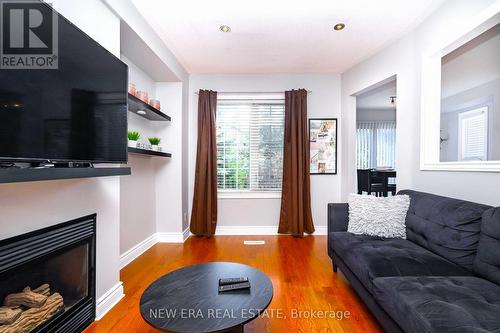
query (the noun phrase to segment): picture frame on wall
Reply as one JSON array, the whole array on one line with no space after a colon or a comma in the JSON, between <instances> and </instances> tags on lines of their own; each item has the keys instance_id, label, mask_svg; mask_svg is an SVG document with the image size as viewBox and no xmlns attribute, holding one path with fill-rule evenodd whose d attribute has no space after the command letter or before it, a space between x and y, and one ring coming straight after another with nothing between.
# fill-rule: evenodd
<instances>
[{"instance_id":1,"label":"picture frame on wall","mask_svg":"<svg viewBox=\"0 0 500 333\"><path fill-rule=\"evenodd\" d=\"M309 118L309 138L310 160L310 175L328 175L337 174L337 130L338 126L337 122L337 118Z\"/></svg>"}]
</instances>

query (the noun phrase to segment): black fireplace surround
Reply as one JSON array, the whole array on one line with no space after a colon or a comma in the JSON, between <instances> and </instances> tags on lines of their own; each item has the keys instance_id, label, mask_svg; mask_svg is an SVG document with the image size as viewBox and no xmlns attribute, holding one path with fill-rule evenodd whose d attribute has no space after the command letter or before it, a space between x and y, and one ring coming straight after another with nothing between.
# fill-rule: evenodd
<instances>
[{"instance_id":1,"label":"black fireplace surround","mask_svg":"<svg viewBox=\"0 0 500 333\"><path fill-rule=\"evenodd\" d=\"M87 216L11 238L0 241L0 301L2 306L7 295L20 292L27 286L34 289L44 284L50 284L50 294L59 293L65 302L54 315L34 327L30 332L42 333L72 333L81 332L95 320L95 261L96 227L96 213Z\"/></svg>"}]
</instances>

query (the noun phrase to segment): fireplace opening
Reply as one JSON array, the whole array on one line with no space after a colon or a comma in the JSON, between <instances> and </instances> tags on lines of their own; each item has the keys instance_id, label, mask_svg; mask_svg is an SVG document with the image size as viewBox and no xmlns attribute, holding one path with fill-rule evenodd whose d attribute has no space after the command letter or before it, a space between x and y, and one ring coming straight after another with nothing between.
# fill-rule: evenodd
<instances>
[{"instance_id":1,"label":"fireplace opening","mask_svg":"<svg viewBox=\"0 0 500 333\"><path fill-rule=\"evenodd\" d=\"M92 215L6 240L0 242L0 303L0 333L35 332L80 332L95 319L95 215Z\"/></svg>"},{"instance_id":2,"label":"fireplace opening","mask_svg":"<svg viewBox=\"0 0 500 333\"><path fill-rule=\"evenodd\" d=\"M34 329L54 317L61 314L70 309L88 296L88 244L84 244L53 256L25 264L20 268L6 273L6 279L0 279L0 299L4 300L3 305L11 309L10 314L9 318L0 319L0 332L2 332L2 326L15 323L17 318L22 318L24 311L31 310L28 314L24 313L24 317L30 318L29 324L18 320L19 330L25 330L24 326L28 325Z\"/></svg>"}]
</instances>

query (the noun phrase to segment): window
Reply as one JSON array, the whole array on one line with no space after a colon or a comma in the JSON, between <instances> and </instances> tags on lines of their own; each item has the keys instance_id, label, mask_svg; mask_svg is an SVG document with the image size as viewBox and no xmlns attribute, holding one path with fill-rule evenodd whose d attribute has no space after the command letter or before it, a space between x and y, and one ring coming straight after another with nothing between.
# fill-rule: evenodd
<instances>
[{"instance_id":1,"label":"window","mask_svg":"<svg viewBox=\"0 0 500 333\"><path fill-rule=\"evenodd\" d=\"M372 121L368 122L357 122L357 169L366 169L385 166L386 167L395 167L395 150L396 128L396 122L392 121Z\"/></svg>"},{"instance_id":2,"label":"window","mask_svg":"<svg viewBox=\"0 0 500 333\"><path fill-rule=\"evenodd\" d=\"M216 120L218 189L230 191L280 191L282 181L284 122L284 99L273 100L239 99L224 99L219 97L217 104L217 113Z\"/></svg>"},{"instance_id":3,"label":"window","mask_svg":"<svg viewBox=\"0 0 500 333\"><path fill-rule=\"evenodd\" d=\"M488 133L488 107L481 107L476 109L464 112L458 113L459 135L458 146L459 160L479 160L483 161L488 159L487 151Z\"/></svg>"}]
</instances>

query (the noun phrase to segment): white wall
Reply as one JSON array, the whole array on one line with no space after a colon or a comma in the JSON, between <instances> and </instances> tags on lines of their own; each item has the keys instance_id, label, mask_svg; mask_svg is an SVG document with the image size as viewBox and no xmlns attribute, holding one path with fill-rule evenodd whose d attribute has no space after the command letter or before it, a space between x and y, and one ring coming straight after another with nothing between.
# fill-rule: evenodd
<instances>
[{"instance_id":1,"label":"white wall","mask_svg":"<svg viewBox=\"0 0 500 333\"><path fill-rule=\"evenodd\" d=\"M152 158L148 156L144 156L133 154L129 154L128 166L132 167L132 175L120 179L121 186L120 195L120 209L121 213L120 230L120 253L122 254L135 246L156 232L156 179L155 175L156 167ZM135 64L122 54L120 59L128 65L129 75L129 82L136 85L137 90L147 91L151 99L156 97L156 83L144 72ZM140 142L148 143L147 137L158 136L154 127L151 126L151 122L140 116L128 111L128 129L131 131L139 131L141 134Z\"/></svg>"},{"instance_id":2,"label":"white wall","mask_svg":"<svg viewBox=\"0 0 500 333\"><path fill-rule=\"evenodd\" d=\"M120 190L119 177L110 177L80 180L52 181L0 185L0 235L1 239L60 223L88 214L97 213L97 261L96 274L97 286L96 295L98 299L119 283L119 274ZM77 2L70 0L57 0L53 2L54 8L64 15L80 28L118 57L120 53L119 36L119 20L100 0L88 0L84 2Z\"/></svg>"},{"instance_id":3,"label":"white wall","mask_svg":"<svg viewBox=\"0 0 500 333\"><path fill-rule=\"evenodd\" d=\"M157 83L157 95L165 107L165 112L171 116L172 121L165 125L160 123L156 124L162 138L164 149L172 154L172 158L167 160L161 159L156 159L156 198L157 232L179 233L183 231L183 198L182 194L183 180L183 172L188 172L183 167L182 161L183 157L182 145L183 111L182 94L183 82L177 82L175 83Z\"/></svg>"},{"instance_id":4,"label":"white wall","mask_svg":"<svg viewBox=\"0 0 500 333\"><path fill-rule=\"evenodd\" d=\"M152 235L156 233L156 182L155 171L156 167L152 158L148 156L144 156L129 154L128 166L132 168L132 175L120 178L120 254L124 253Z\"/></svg>"},{"instance_id":5,"label":"white wall","mask_svg":"<svg viewBox=\"0 0 500 333\"><path fill-rule=\"evenodd\" d=\"M119 58L120 56L120 22L118 17L100 0L87 0L84 2L76 2L73 0L51 0L52 4L55 9L109 51Z\"/></svg>"},{"instance_id":6,"label":"white wall","mask_svg":"<svg viewBox=\"0 0 500 333\"><path fill-rule=\"evenodd\" d=\"M182 84L179 92L175 87L176 94L180 93L180 103L178 97L170 95L169 88L158 92L157 98L161 100L163 106L167 106L166 113L172 117L172 121L168 128L173 128L172 131L177 136L173 137L168 133L164 132L168 137L167 142L172 148L168 147L173 154L171 162L176 165L174 174L169 174L169 177L179 177L181 182L181 187L180 192L164 191L171 196L162 198L157 205L161 205L165 202L176 202L181 204L181 220L177 220L177 213L175 213L175 220L169 221L163 219L169 214L158 215L157 226L162 230L171 230L186 229L188 225L187 219L182 218L188 211L188 177L187 173L188 165L187 150L188 152L188 110L189 76L187 72L174 55L166 46L162 40L150 25L139 12L131 0L103 0L139 37L145 45L147 45L164 66L168 67L168 71L175 75L175 79ZM168 182L173 180L173 178L168 179L161 175L159 182L163 182L164 186L169 186ZM181 167L179 171L176 158L181 163ZM170 110L170 103L172 103L174 110ZM177 126L181 126L180 134ZM180 221L181 228L177 225ZM177 111L179 106L181 111ZM180 198L179 203L176 198ZM162 213L157 211L157 215Z\"/></svg>"},{"instance_id":7,"label":"white wall","mask_svg":"<svg viewBox=\"0 0 500 333\"><path fill-rule=\"evenodd\" d=\"M150 77L136 64L122 54L122 59L129 67L129 82L135 84L137 89L148 91L150 98L158 98L161 103L161 110L172 118L172 122L153 122L133 113L128 112L128 130L138 130L141 134L140 142L148 143L147 138L153 136L161 138L161 145L164 151L172 154L172 158L162 158L133 154L129 154L128 166L132 168L132 176L121 178L121 212L120 249L123 254L157 232L175 233L180 234L183 230L182 225L183 209L182 184L182 144L179 144L182 138L183 119L182 114L182 82L173 82L157 83Z\"/></svg>"},{"instance_id":8,"label":"white wall","mask_svg":"<svg viewBox=\"0 0 500 333\"><path fill-rule=\"evenodd\" d=\"M364 109L366 108L360 109L358 108L356 111L356 120L359 121L396 121L396 109L389 108L385 109Z\"/></svg>"},{"instance_id":9,"label":"white wall","mask_svg":"<svg viewBox=\"0 0 500 333\"><path fill-rule=\"evenodd\" d=\"M129 59L123 54L121 54L121 60L128 65L129 77L129 84L135 84L137 91L147 91L150 99L156 98L156 82L147 74L136 64Z\"/></svg>"},{"instance_id":10,"label":"white wall","mask_svg":"<svg viewBox=\"0 0 500 333\"><path fill-rule=\"evenodd\" d=\"M183 213L182 230L189 230L189 218L188 218L190 209L189 190L189 150L190 128L189 119L190 121L189 110L190 95L189 83L189 79L183 80L182 90L182 163L182 209Z\"/></svg>"},{"instance_id":11,"label":"white wall","mask_svg":"<svg viewBox=\"0 0 500 333\"><path fill-rule=\"evenodd\" d=\"M162 40L146 20L139 12L131 0L102 0L102 2L108 5L118 17L122 19L151 49L180 81L184 82L188 78L188 74L182 65L178 61L175 56L165 45ZM96 25L98 30L99 25Z\"/></svg>"},{"instance_id":12,"label":"white wall","mask_svg":"<svg viewBox=\"0 0 500 333\"><path fill-rule=\"evenodd\" d=\"M500 206L500 177L499 173L419 171L420 143L420 80L422 54L434 49L444 41L461 25L465 25L470 17L479 14L495 1L491 0L470 1L456 0L447 2L420 25L416 30L377 54L342 74L342 167L344 171L342 179L342 199L346 199L348 193L354 191L356 162L355 149L355 120L353 116L356 106L354 94L391 76L397 75L397 130L396 167L398 171L397 185L399 189L408 188L424 191Z\"/></svg>"},{"instance_id":13,"label":"white wall","mask_svg":"<svg viewBox=\"0 0 500 333\"><path fill-rule=\"evenodd\" d=\"M118 177L38 182L0 185L0 239L3 239L64 222L79 217L97 212L96 274L96 293L97 299L119 282L119 263L120 193L120 185Z\"/></svg>"},{"instance_id":14,"label":"white wall","mask_svg":"<svg viewBox=\"0 0 500 333\"><path fill-rule=\"evenodd\" d=\"M189 202L189 209L191 209L194 184L194 172L196 160L197 128L197 97L196 92L200 89L210 89L223 92L277 92L299 88L304 88L313 92L308 95L308 114L309 118L318 117L340 117L340 80L339 75L301 74L284 74L282 75L191 75L189 83ZM218 227L229 226L277 226L279 222L280 199L235 199L219 198ZM338 175L327 175L311 176L312 213L315 225L320 226L326 226L327 203L340 201L340 180L341 176L340 171Z\"/></svg>"}]
</instances>

